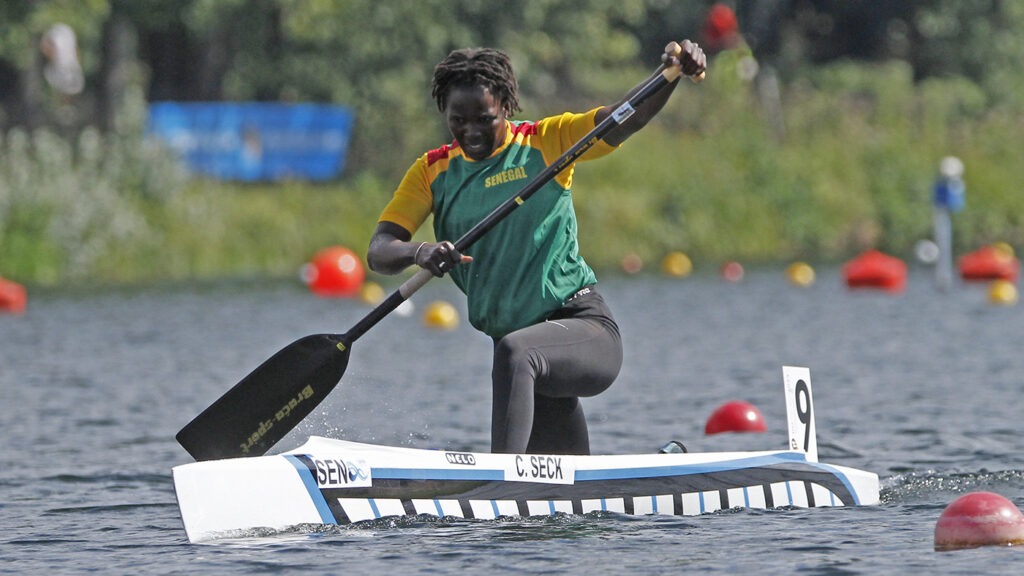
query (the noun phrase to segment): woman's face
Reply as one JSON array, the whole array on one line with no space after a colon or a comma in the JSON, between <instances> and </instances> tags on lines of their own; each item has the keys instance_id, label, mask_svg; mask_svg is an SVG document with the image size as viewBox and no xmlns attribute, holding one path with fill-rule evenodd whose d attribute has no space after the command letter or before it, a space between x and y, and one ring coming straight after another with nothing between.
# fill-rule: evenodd
<instances>
[{"instance_id":1,"label":"woman's face","mask_svg":"<svg viewBox=\"0 0 1024 576\"><path fill-rule=\"evenodd\" d=\"M506 120L501 103L488 88L480 86L459 86L451 89L448 97L447 108L445 113L448 126L453 136L468 157L477 161L488 158L504 141Z\"/></svg>"}]
</instances>

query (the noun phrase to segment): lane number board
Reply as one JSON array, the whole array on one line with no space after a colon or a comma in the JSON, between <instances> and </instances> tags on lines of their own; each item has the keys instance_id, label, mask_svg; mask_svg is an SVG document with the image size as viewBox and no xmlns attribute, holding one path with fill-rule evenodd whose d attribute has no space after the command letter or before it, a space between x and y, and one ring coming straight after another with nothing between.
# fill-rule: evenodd
<instances>
[{"instance_id":1,"label":"lane number board","mask_svg":"<svg viewBox=\"0 0 1024 576\"><path fill-rule=\"evenodd\" d=\"M785 390L789 441L790 449L805 452L809 461L817 461L817 447L809 369L804 367L783 366L783 373Z\"/></svg>"}]
</instances>

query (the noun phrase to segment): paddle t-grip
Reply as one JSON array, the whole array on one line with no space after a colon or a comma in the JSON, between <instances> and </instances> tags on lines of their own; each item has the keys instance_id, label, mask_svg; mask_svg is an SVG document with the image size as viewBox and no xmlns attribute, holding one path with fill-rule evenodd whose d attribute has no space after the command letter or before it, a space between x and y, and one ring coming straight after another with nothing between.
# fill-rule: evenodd
<instances>
[{"instance_id":1,"label":"paddle t-grip","mask_svg":"<svg viewBox=\"0 0 1024 576\"><path fill-rule=\"evenodd\" d=\"M665 47L665 52L671 54L676 57L679 57L682 53L682 47L678 42L672 41ZM698 74L689 77L692 82L699 83L703 81L705 77L705 70L701 70Z\"/></svg>"}]
</instances>

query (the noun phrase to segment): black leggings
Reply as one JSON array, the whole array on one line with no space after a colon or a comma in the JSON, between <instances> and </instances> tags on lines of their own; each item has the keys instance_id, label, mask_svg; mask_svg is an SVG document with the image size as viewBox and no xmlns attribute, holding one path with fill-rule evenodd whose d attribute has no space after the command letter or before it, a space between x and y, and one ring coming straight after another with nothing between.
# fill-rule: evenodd
<instances>
[{"instance_id":1,"label":"black leggings","mask_svg":"<svg viewBox=\"0 0 1024 576\"><path fill-rule=\"evenodd\" d=\"M492 376L492 453L590 454L589 439L586 421L579 398L597 395L609 387L617 376L622 362L622 347L618 327L602 297L591 287L580 292L543 322L523 328L495 340Z\"/></svg>"}]
</instances>

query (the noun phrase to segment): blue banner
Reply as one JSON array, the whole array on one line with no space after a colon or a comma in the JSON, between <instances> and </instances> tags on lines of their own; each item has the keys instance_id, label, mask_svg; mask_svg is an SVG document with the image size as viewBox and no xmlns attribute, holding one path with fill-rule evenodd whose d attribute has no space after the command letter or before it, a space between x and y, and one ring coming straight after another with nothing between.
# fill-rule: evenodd
<instances>
[{"instance_id":1,"label":"blue banner","mask_svg":"<svg viewBox=\"0 0 1024 576\"><path fill-rule=\"evenodd\" d=\"M159 102L150 104L148 131L165 141L178 152L192 171L219 179L246 181L275 181L293 179L321 181L336 178L343 169L354 117L349 109L338 106L313 104L247 103L202 103Z\"/></svg>"}]
</instances>

